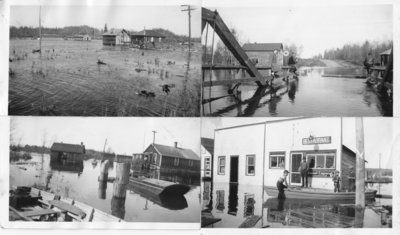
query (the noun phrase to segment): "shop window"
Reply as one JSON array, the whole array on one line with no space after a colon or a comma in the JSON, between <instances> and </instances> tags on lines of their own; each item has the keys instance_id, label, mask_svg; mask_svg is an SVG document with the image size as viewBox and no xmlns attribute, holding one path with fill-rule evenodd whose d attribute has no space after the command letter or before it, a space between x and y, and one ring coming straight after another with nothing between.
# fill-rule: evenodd
<instances>
[{"instance_id":1,"label":"shop window","mask_svg":"<svg viewBox=\"0 0 400 235\"><path fill-rule=\"evenodd\" d=\"M319 169L335 169L335 155L333 154L323 154L313 155L309 154L308 156L307 154L307 161L309 164L309 168L312 169L316 168Z\"/></svg>"},{"instance_id":2,"label":"shop window","mask_svg":"<svg viewBox=\"0 0 400 235\"><path fill-rule=\"evenodd\" d=\"M326 168L324 167L325 165L325 156L323 155L317 155L316 158L316 168Z\"/></svg>"},{"instance_id":3,"label":"shop window","mask_svg":"<svg viewBox=\"0 0 400 235\"><path fill-rule=\"evenodd\" d=\"M219 156L218 159L218 174L220 175L224 175L225 173L225 156Z\"/></svg>"},{"instance_id":4,"label":"shop window","mask_svg":"<svg viewBox=\"0 0 400 235\"><path fill-rule=\"evenodd\" d=\"M335 167L335 156L333 155L327 155L326 158L326 164L325 168L330 169L334 169Z\"/></svg>"},{"instance_id":5,"label":"shop window","mask_svg":"<svg viewBox=\"0 0 400 235\"><path fill-rule=\"evenodd\" d=\"M246 158L246 175L255 175L255 155L247 155Z\"/></svg>"},{"instance_id":6,"label":"shop window","mask_svg":"<svg viewBox=\"0 0 400 235\"><path fill-rule=\"evenodd\" d=\"M270 168L283 169L285 168L285 155L283 154L270 154Z\"/></svg>"}]
</instances>

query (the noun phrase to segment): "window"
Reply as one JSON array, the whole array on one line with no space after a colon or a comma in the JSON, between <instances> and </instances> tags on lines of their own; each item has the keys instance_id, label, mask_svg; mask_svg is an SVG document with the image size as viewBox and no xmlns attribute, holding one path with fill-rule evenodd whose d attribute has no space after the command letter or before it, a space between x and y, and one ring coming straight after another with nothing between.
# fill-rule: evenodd
<instances>
[{"instance_id":1,"label":"window","mask_svg":"<svg viewBox=\"0 0 400 235\"><path fill-rule=\"evenodd\" d=\"M225 174L225 156L219 156L218 159L218 174L223 175Z\"/></svg>"},{"instance_id":2,"label":"window","mask_svg":"<svg viewBox=\"0 0 400 235\"><path fill-rule=\"evenodd\" d=\"M270 168L280 169L284 169L285 167L285 154L283 153L271 153L270 156Z\"/></svg>"},{"instance_id":3,"label":"window","mask_svg":"<svg viewBox=\"0 0 400 235\"><path fill-rule=\"evenodd\" d=\"M329 153L325 153L327 154L320 154L314 155L316 154L311 154L307 155L307 161L309 164L309 168L314 169L335 169L335 154Z\"/></svg>"},{"instance_id":4,"label":"window","mask_svg":"<svg viewBox=\"0 0 400 235\"><path fill-rule=\"evenodd\" d=\"M193 160L189 160L189 167L192 167L193 165Z\"/></svg>"},{"instance_id":5,"label":"window","mask_svg":"<svg viewBox=\"0 0 400 235\"><path fill-rule=\"evenodd\" d=\"M246 175L255 175L255 155L247 155L246 158Z\"/></svg>"},{"instance_id":6,"label":"window","mask_svg":"<svg viewBox=\"0 0 400 235\"><path fill-rule=\"evenodd\" d=\"M179 158L174 158L174 166L178 166L179 164Z\"/></svg>"}]
</instances>

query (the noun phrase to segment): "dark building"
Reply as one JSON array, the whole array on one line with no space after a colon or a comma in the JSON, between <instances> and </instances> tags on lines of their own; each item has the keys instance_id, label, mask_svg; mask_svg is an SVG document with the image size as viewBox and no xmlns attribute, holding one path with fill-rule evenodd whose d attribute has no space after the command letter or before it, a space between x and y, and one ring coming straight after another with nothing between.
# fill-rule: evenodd
<instances>
[{"instance_id":1,"label":"dark building","mask_svg":"<svg viewBox=\"0 0 400 235\"><path fill-rule=\"evenodd\" d=\"M153 30L146 30L146 29L139 32L130 34L131 40L132 45L137 45L141 47L145 47L147 45L151 44L155 45L156 42L161 43L163 38L165 38L166 37L157 32Z\"/></svg>"},{"instance_id":2,"label":"dark building","mask_svg":"<svg viewBox=\"0 0 400 235\"><path fill-rule=\"evenodd\" d=\"M271 64L276 64L282 66L283 64L283 44L281 43L246 43L243 45L243 49L247 54L254 64L256 64L260 66L271 66Z\"/></svg>"},{"instance_id":3,"label":"dark building","mask_svg":"<svg viewBox=\"0 0 400 235\"><path fill-rule=\"evenodd\" d=\"M83 162L85 151L85 147L82 142L80 145L73 144L57 143L53 143L50 154L51 158L50 165L53 170L69 171L76 172L83 172Z\"/></svg>"}]
</instances>

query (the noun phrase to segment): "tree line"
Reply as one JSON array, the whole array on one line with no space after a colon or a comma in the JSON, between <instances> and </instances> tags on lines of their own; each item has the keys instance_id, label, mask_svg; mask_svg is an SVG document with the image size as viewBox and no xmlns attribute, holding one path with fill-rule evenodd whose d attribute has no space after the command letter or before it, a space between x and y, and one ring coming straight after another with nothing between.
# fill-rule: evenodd
<instances>
[{"instance_id":1,"label":"tree line","mask_svg":"<svg viewBox=\"0 0 400 235\"><path fill-rule=\"evenodd\" d=\"M363 61L370 51L378 64L380 60L380 56L379 54L393 47L393 41L379 42L369 42L368 40L363 43L355 44L346 44L340 48L336 48L325 50L323 55L321 54L316 57L320 59L323 58L333 60L343 60L357 64L363 64Z\"/></svg>"}]
</instances>

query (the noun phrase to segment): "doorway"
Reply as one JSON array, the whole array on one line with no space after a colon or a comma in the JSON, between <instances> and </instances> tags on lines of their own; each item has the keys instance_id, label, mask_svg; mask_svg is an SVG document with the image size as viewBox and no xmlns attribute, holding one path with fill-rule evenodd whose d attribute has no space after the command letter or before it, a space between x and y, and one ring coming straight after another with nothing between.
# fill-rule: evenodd
<instances>
[{"instance_id":1,"label":"doorway","mask_svg":"<svg viewBox=\"0 0 400 235\"><path fill-rule=\"evenodd\" d=\"M231 156L230 161L230 183L238 183L238 156Z\"/></svg>"},{"instance_id":2,"label":"doorway","mask_svg":"<svg viewBox=\"0 0 400 235\"><path fill-rule=\"evenodd\" d=\"M301 184L301 177L299 169L301 161L302 161L303 154L301 153L291 153L291 159L290 178L290 184L299 185Z\"/></svg>"}]
</instances>

